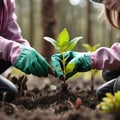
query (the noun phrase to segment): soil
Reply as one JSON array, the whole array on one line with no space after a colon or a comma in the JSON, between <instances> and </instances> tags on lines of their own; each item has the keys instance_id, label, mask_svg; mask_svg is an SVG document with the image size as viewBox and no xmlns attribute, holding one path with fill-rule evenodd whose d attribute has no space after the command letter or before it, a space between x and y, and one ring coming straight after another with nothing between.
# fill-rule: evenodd
<instances>
[{"instance_id":1,"label":"soil","mask_svg":"<svg viewBox=\"0 0 120 120\"><path fill-rule=\"evenodd\" d=\"M89 82L85 82L80 78L78 78L74 80L67 81L67 90L64 91L61 86L62 85L62 81L58 80L50 75L48 78L36 78L40 80L32 80L32 82L30 82L26 76L23 76L19 78L13 77L11 78L12 82L18 86L19 92L19 96L16 100L11 103L7 103L3 100L0 104L0 120L120 120L120 118L119 114L102 113L100 110L96 110L96 105L100 102L96 97L96 96L95 92L97 87L101 85L104 81L100 80L95 80L94 87L95 85L95 90L91 92L90 85L90 80ZM36 85L33 83L36 82Z\"/></svg>"}]
</instances>

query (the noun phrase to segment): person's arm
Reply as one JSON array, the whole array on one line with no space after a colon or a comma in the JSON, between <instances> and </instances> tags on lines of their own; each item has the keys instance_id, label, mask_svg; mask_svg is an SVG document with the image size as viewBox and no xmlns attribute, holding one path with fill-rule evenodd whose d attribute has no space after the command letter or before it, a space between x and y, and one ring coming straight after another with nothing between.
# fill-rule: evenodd
<instances>
[{"instance_id":1,"label":"person's arm","mask_svg":"<svg viewBox=\"0 0 120 120\"><path fill-rule=\"evenodd\" d=\"M17 25L14 12L14 1L12 0L8 0L5 2L8 2L6 7L5 9L9 11L6 11L6 13L8 15L6 18L6 20L8 16L8 18L8 20L3 24L3 28L1 32L0 33L0 59L6 60L11 62L13 66L19 69L27 74L32 74L36 76L44 76L44 77L48 76L48 73L51 73L50 65L47 62L34 48L30 47L29 43L25 40L22 38L19 26Z\"/></svg>"},{"instance_id":2,"label":"person's arm","mask_svg":"<svg viewBox=\"0 0 120 120\"><path fill-rule=\"evenodd\" d=\"M88 71L92 69L103 70L110 70L119 69L120 67L120 45L119 43L115 43L111 48L103 47L102 47L98 49L94 52L86 52L82 53L80 52L70 51L65 53L65 58L69 59L67 60L68 64L66 65L74 64L74 68L73 68L72 72L67 74L66 79L67 79L73 75L78 72L84 72ZM59 78L63 78L63 73L60 69L61 67L61 63L60 59L62 58L62 54L55 54L51 57L52 65L53 67L55 72Z\"/></svg>"},{"instance_id":3,"label":"person's arm","mask_svg":"<svg viewBox=\"0 0 120 120\"><path fill-rule=\"evenodd\" d=\"M0 59L7 60L5 61L9 61L13 64L16 59L21 50L21 45L30 46L29 42L27 40L23 39L23 37L21 35L21 31L19 26L16 21L15 8L15 4L14 0L6 0L8 1L4 2L4 6L3 10L4 15L3 16L5 17L1 18L0 18L3 22L2 21L2 26L0 30Z\"/></svg>"},{"instance_id":4,"label":"person's arm","mask_svg":"<svg viewBox=\"0 0 120 120\"><path fill-rule=\"evenodd\" d=\"M105 70L119 69L120 67L120 43L116 43L114 44L113 44L111 48L103 47L102 47L98 49L94 52L90 53L90 57L92 61L92 68L95 69L93 68L100 70L107 69Z\"/></svg>"},{"instance_id":5,"label":"person's arm","mask_svg":"<svg viewBox=\"0 0 120 120\"><path fill-rule=\"evenodd\" d=\"M10 40L17 42L26 46L30 46L29 42L23 38L21 34L21 30L16 20L17 20L17 17L15 13L15 1L13 0L7 0L5 5L4 8L4 18L2 30L0 32L0 36L2 36L2 37L7 39Z\"/></svg>"}]
</instances>

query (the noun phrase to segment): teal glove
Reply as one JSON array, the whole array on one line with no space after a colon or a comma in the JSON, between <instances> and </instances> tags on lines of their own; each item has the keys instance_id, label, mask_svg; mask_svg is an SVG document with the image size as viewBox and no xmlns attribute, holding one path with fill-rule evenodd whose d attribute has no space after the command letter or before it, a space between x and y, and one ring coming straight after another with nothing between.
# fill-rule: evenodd
<instances>
[{"instance_id":1,"label":"teal glove","mask_svg":"<svg viewBox=\"0 0 120 120\"><path fill-rule=\"evenodd\" d=\"M73 63L75 64L74 68L72 72L67 74L66 79L66 80L75 74L75 73L80 72L85 72L90 70L91 68L91 60L88 54L86 53L82 53L71 51L66 53L65 54L65 58L67 58L67 65ZM55 72L60 79L63 79L63 72L59 69L63 67L62 66L60 59L62 59L62 54L54 54L51 58L53 68Z\"/></svg>"},{"instance_id":2,"label":"teal glove","mask_svg":"<svg viewBox=\"0 0 120 120\"><path fill-rule=\"evenodd\" d=\"M48 76L48 73L51 72L50 67L46 60L34 49L30 47L26 47L24 46L21 51L17 58L13 64L13 66L14 66L27 74L32 74L36 76L44 76L44 77Z\"/></svg>"}]
</instances>

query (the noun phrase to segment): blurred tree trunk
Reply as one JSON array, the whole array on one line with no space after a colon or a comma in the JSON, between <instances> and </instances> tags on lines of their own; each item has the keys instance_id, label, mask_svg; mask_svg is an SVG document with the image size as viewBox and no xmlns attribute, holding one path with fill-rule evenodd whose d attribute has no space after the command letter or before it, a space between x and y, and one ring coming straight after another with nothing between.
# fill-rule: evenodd
<instances>
[{"instance_id":1,"label":"blurred tree trunk","mask_svg":"<svg viewBox=\"0 0 120 120\"><path fill-rule=\"evenodd\" d=\"M109 38L108 37L109 41L109 46L112 47L110 46L114 43L112 43L113 39L113 33L112 28L109 32L109 36L108 34Z\"/></svg>"},{"instance_id":2,"label":"blurred tree trunk","mask_svg":"<svg viewBox=\"0 0 120 120\"><path fill-rule=\"evenodd\" d=\"M87 36L86 34L87 38L87 43L91 45L92 45L91 32L91 28L92 24L91 19L91 9L92 9L89 1L87 1L87 20L86 18L87 22Z\"/></svg>"},{"instance_id":3,"label":"blurred tree trunk","mask_svg":"<svg viewBox=\"0 0 120 120\"><path fill-rule=\"evenodd\" d=\"M44 36L48 36L53 38L56 39L56 33L57 35L56 28L57 24L56 13L56 1L54 0L42 0L41 3L41 14L42 18L40 19L42 19L41 23L42 27L42 33L43 31L42 36L42 49L41 51L44 58L45 56L45 58L49 63L50 61L51 56L54 52L54 47L48 42L43 39Z\"/></svg>"},{"instance_id":4,"label":"blurred tree trunk","mask_svg":"<svg viewBox=\"0 0 120 120\"><path fill-rule=\"evenodd\" d=\"M33 46L34 32L34 0L30 0L30 36L29 41L31 45L32 46Z\"/></svg>"}]
</instances>

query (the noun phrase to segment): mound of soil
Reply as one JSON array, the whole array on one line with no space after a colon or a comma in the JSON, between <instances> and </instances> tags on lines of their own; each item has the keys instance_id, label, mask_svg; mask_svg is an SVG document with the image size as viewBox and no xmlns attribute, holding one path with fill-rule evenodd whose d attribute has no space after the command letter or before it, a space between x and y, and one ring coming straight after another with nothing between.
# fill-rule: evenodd
<instances>
[{"instance_id":1,"label":"mound of soil","mask_svg":"<svg viewBox=\"0 0 120 120\"><path fill-rule=\"evenodd\" d=\"M90 88L90 82L85 82L81 79L76 79L72 81L68 81L68 86L67 91L63 91L62 86L61 88L62 81L58 80L57 79L50 76L48 79L49 79L49 84L40 84L38 85L43 87L42 88L33 86L33 88L29 90L29 86L25 83L27 83L27 77L23 77L19 78L19 80L16 78L12 78L13 83L17 85L20 93L19 97L14 101L11 103L7 103L4 101L0 103L0 120L119 120L120 118L118 115L102 113L100 110L96 110L96 105L100 102L96 97L95 91L91 91ZM95 80L95 88L96 89L96 87L103 83L103 81L101 80ZM44 82L43 78L39 78L39 82L40 81Z\"/></svg>"}]
</instances>

